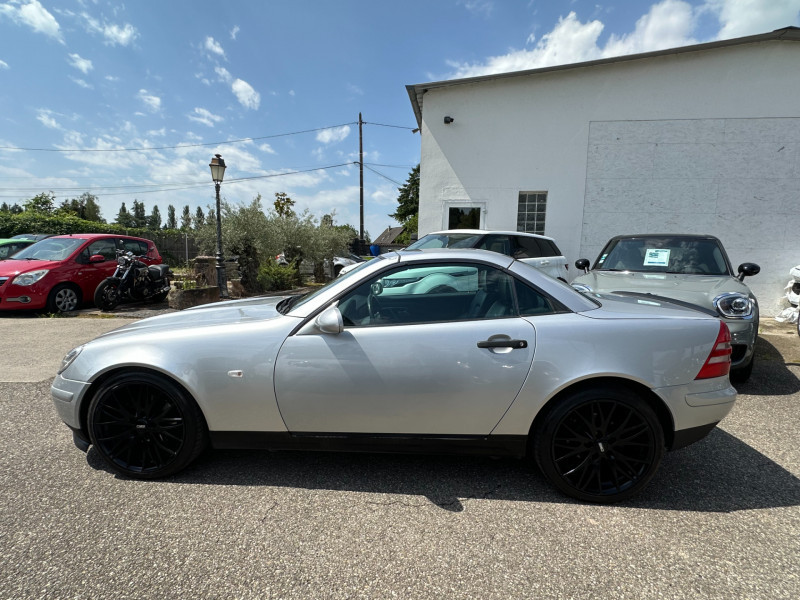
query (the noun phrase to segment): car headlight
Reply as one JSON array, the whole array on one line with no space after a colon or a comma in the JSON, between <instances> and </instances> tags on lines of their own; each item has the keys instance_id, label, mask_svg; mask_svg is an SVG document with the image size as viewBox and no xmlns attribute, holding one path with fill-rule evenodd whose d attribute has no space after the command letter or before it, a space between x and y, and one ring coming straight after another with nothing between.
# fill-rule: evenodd
<instances>
[{"instance_id":1,"label":"car headlight","mask_svg":"<svg viewBox=\"0 0 800 600\"><path fill-rule=\"evenodd\" d=\"M592 288L589 286L584 284L578 283L572 283L571 286L576 290L580 292L589 293L593 292Z\"/></svg>"},{"instance_id":2,"label":"car headlight","mask_svg":"<svg viewBox=\"0 0 800 600\"><path fill-rule=\"evenodd\" d=\"M725 293L714 298L713 303L720 315L727 318L746 318L752 316L754 306L752 301L747 295L740 293Z\"/></svg>"},{"instance_id":3,"label":"car headlight","mask_svg":"<svg viewBox=\"0 0 800 600\"><path fill-rule=\"evenodd\" d=\"M57 374L61 374L63 372L71 365L81 352L84 346L79 346L69 351L62 360L60 367L57 372Z\"/></svg>"},{"instance_id":4,"label":"car headlight","mask_svg":"<svg viewBox=\"0 0 800 600\"><path fill-rule=\"evenodd\" d=\"M32 271L18 275L14 278L13 283L14 285L25 286L29 286L34 284L43 278L49 271L48 269L42 269L40 270Z\"/></svg>"}]
</instances>

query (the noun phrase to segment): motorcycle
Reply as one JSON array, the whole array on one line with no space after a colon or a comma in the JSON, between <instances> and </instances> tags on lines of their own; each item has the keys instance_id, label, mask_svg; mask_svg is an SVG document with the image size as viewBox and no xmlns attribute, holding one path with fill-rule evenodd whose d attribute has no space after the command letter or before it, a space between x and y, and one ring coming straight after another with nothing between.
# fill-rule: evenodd
<instances>
[{"instance_id":1,"label":"motorcycle","mask_svg":"<svg viewBox=\"0 0 800 600\"><path fill-rule=\"evenodd\" d=\"M117 266L114 274L101 282L96 289L94 296L95 305L103 311L113 310L120 303L126 301L141 301L145 300L155 302L163 301L167 296L170 289L172 273L168 265L162 264L148 266L130 251L117 250Z\"/></svg>"},{"instance_id":2,"label":"motorcycle","mask_svg":"<svg viewBox=\"0 0 800 600\"><path fill-rule=\"evenodd\" d=\"M800 299L800 265L794 267L789 271L792 278L787 284L785 288L786 298L790 306L785 309L774 319L779 322L788 322L797 324L798 335L800 335Z\"/></svg>"}]
</instances>

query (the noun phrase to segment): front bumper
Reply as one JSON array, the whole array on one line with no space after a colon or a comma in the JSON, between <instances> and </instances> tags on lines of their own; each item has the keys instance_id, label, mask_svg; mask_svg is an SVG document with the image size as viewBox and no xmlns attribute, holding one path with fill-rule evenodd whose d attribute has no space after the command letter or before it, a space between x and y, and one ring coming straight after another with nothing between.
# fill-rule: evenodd
<instances>
[{"instance_id":1,"label":"front bumper","mask_svg":"<svg viewBox=\"0 0 800 600\"><path fill-rule=\"evenodd\" d=\"M753 352L758 328L758 321L754 319L739 320L725 319L724 321L728 327L731 334L732 358L731 368L734 369L739 367L748 365Z\"/></svg>"},{"instance_id":2,"label":"front bumper","mask_svg":"<svg viewBox=\"0 0 800 600\"><path fill-rule=\"evenodd\" d=\"M64 378L62 375L57 375L51 386L51 395L58 415L66 425L70 427L73 431L81 429L80 416L80 402L90 385L88 382L76 381Z\"/></svg>"}]
</instances>

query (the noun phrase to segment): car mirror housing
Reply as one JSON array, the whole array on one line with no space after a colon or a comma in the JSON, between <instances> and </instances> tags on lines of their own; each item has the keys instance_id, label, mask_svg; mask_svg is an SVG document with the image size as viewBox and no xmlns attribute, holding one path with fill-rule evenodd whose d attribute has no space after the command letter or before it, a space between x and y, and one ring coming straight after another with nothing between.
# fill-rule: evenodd
<instances>
[{"instance_id":1,"label":"car mirror housing","mask_svg":"<svg viewBox=\"0 0 800 600\"><path fill-rule=\"evenodd\" d=\"M97 254L90 256L89 261L91 263L96 263L105 262L105 257L101 255Z\"/></svg>"},{"instance_id":2,"label":"car mirror housing","mask_svg":"<svg viewBox=\"0 0 800 600\"><path fill-rule=\"evenodd\" d=\"M745 277L757 275L760 271L760 266L754 263L743 263L739 265L738 270L739 275L738 280L743 281Z\"/></svg>"},{"instance_id":3,"label":"car mirror housing","mask_svg":"<svg viewBox=\"0 0 800 600\"><path fill-rule=\"evenodd\" d=\"M337 335L343 331L343 319L340 310L335 306L330 306L317 316L314 322L318 330L323 333Z\"/></svg>"},{"instance_id":4,"label":"car mirror housing","mask_svg":"<svg viewBox=\"0 0 800 600\"><path fill-rule=\"evenodd\" d=\"M575 266L577 269L582 270L586 273L590 272L589 271L590 263L588 259L584 258L576 259Z\"/></svg>"}]
</instances>

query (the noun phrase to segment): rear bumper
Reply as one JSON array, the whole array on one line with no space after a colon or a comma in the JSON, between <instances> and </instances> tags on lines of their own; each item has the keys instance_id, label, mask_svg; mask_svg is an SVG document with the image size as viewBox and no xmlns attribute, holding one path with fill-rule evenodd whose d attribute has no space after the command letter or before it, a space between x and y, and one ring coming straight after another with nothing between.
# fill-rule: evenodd
<instances>
[{"instance_id":1,"label":"rear bumper","mask_svg":"<svg viewBox=\"0 0 800 600\"><path fill-rule=\"evenodd\" d=\"M688 385L674 386L654 390L662 399L669 408L673 421L673 437L670 449L680 448L700 440L717 426L733 408L737 395L736 389L731 386L727 376L713 379L695 381Z\"/></svg>"}]
</instances>

